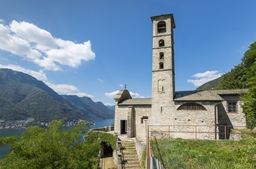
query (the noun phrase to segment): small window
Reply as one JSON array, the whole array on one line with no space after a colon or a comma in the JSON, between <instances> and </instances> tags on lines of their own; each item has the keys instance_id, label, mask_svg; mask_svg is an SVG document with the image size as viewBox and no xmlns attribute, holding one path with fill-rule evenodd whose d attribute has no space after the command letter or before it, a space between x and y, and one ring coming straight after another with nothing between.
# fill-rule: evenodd
<instances>
[{"instance_id":1,"label":"small window","mask_svg":"<svg viewBox=\"0 0 256 169\"><path fill-rule=\"evenodd\" d=\"M159 69L164 69L164 65L163 62L160 62L159 65Z\"/></svg>"},{"instance_id":2,"label":"small window","mask_svg":"<svg viewBox=\"0 0 256 169\"><path fill-rule=\"evenodd\" d=\"M165 43L163 39L162 39L160 40L159 41L159 47L161 47L165 46Z\"/></svg>"},{"instance_id":3,"label":"small window","mask_svg":"<svg viewBox=\"0 0 256 169\"><path fill-rule=\"evenodd\" d=\"M227 107L228 112L231 112L236 113L237 111L237 107L236 102L228 102Z\"/></svg>"},{"instance_id":4,"label":"small window","mask_svg":"<svg viewBox=\"0 0 256 169\"><path fill-rule=\"evenodd\" d=\"M158 33L165 33L166 31L166 25L165 21L161 21L157 23L159 24L157 26L158 30Z\"/></svg>"},{"instance_id":5,"label":"small window","mask_svg":"<svg viewBox=\"0 0 256 169\"><path fill-rule=\"evenodd\" d=\"M164 59L164 53L162 52L160 52L159 57L160 60Z\"/></svg>"},{"instance_id":6,"label":"small window","mask_svg":"<svg viewBox=\"0 0 256 169\"><path fill-rule=\"evenodd\" d=\"M195 103L187 103L182 105L176 110L206 110L205 107L199 104Z\"/></svg>"},{"instance_id":7,"label":"small window","mask_svg":"<svg viewBox=\"0 0 256 169\"><path fill-rule=\"evenodd\" d=\"M160 93L164 93L164 88L165 80L163 79L159 79L158 82L158 92Z\"/></svg>"}]
</instances>

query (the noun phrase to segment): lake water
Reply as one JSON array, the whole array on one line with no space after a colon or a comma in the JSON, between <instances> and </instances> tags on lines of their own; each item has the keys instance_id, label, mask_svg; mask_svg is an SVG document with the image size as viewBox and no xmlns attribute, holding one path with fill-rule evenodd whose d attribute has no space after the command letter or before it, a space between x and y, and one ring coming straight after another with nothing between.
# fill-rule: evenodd
<instances>
[{"instance_id":1,"label":"lake water","mask_svg":"<svg viewBox=\"0 0 256 169\"><path fill-rule=\"evenodd\" d=\"M96 124L91 126L92 129L97 128L99 128L107 126L111 126L113 124L114 120L115 119L103 119L99 120L93 120L95 123ZM22 131L23 131L25 130L17 129L7 129L5 130L0 130L0 137L11 136L21 136ZM10 150L8 146L5 146L0 148L0 159L2 159L5 155L6 154L10 152Z\"/></svg>"}]
</instances>

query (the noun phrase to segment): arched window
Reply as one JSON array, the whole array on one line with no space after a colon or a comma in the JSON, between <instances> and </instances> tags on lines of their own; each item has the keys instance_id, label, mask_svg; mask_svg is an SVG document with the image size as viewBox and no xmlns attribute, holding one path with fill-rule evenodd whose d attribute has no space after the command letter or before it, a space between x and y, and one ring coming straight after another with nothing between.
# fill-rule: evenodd
<instances>
[{"instance_id":1,"label":"arched window","mask_svg":"<svg viewBox=\"0 0 256 169\"><path fill-rule=\"evenodd\" d=\"M165 21L160 21L161 22L158 22L157 26L158 30L158 33L162 33L166 32L166 25Z\"/></svg>"},{"instance_id":2,"label":"arched window","mask_svg":"<svg viewBox=\"0 0 256 169\"><path fill-rule=\"evenodd\" d=\"M205 110L207 109L203 106L199 104L195 103L186 103L182 105L176 110Z\"/></svg>"},{"instance_id":3,"label":"arched window","mask_svg":"<svg viewBox=\"0 0 256 169\"><path fill-rule=\"evenodd\" d=\"M165 63L161 62L159 64L159 69L164 69L164 64Z\"/></svg>"},{"instance_id":4,"label":"arched window","mask_svg":"<svg viewBox=\"0 0 256 169\"><path fill-rule=\"evenodd\" d=\"M159 58L160 60L164 59L164 53L162 52L159 53Z\"/></svg>"},{"instance_id":5,"label":"arched window","mask_svg":"<svg viewBox=\"0 0 256 169\"><path fill-rule=\"evenodd\" d=\"M158 82L158 91L159 93L163 93L164 91L164 86L165 80L163 79L159 79Z\"/></svg>"},{"instance_id":6,"label":"arched window","mask_svg":"<svg viewBox=\"0 0 256 169\"><path fill-rule=\"evenodd\" d=\"M160 40L159 41L159 47L161 47L165 46L165 43L163 39L162 39Z\"/></svg>"}]
</instances>

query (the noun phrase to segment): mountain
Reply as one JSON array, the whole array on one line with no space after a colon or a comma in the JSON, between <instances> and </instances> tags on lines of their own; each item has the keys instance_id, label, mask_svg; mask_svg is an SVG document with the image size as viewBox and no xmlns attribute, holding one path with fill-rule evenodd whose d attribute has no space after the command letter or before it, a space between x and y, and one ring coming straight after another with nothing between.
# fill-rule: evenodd
<instances>
[{"instance_id":1,"label":"mountain","mask_svg":"<svg viewBox=\"0 0 256 169\"><path fill-rule=\"evenodd\" d=\"M75 95L62 95L62 97L71 103L74 107L88 118L93 119L107 119L114 118L114 111L105 106L102 102L94 102L88 97L79 97Z\"/></svg>"},{"instance_id":2,"label":"mountain","mask_svg":"<svg viewBox=\"0 0 256 169\"><path fill-rule=\"evenodd\" d=\"M109 106L111 105L106 105L106 107L113 111L115 111L115 105Z\"/></svg>"},{"instance_id":3,"label":"mountain","mask_svg":"<svg viewBox=\"0 0 256 169\"><path fill-rule=\"evenodd\" d=\"M197 88L196 90L201 91L202 90L206 90L215 89L221 82L223 78L223 76L222 76L218 78L205 83Z\"/></svg>"},{"instance_id":4,"label":"mountain","mask_svg":"<svg viewBox=\"0 0 256 169\"><path fill-rule=\"evenodd\" d=\"M37 121L44 122L48 122L54 119L60 119L65 117L69 121L81 119L84 119L84 116L79 112L75 110L72 104L71 104L42 82L31 76L21 72L15 71L8 69L0 69L0 120L24 120L27 118L33 118Z\"/></svg>"}]
</instances>

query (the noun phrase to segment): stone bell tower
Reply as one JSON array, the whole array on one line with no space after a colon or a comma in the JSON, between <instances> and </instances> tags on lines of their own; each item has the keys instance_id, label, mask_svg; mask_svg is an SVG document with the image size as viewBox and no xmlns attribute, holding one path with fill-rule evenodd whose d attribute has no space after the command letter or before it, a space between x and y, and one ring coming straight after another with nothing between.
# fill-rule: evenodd
<instances>
[{"instance_id":1,"label":"stone bell tower","mask_svg":"<svg viewBox=\"0 0 256 169\"><path fill-rule=\"evenodd\" d=\"M171 118L172 114L171 113L173 109L173 102L175 90L174 67L174 49L173 30L175 26L173 14L166 14L162 15L156 16L151 17L152 22L153 26L153 38L152 61L152 107L150 125L163 124L168 124L172 123Z\"/></svg>"}]
</instances>

